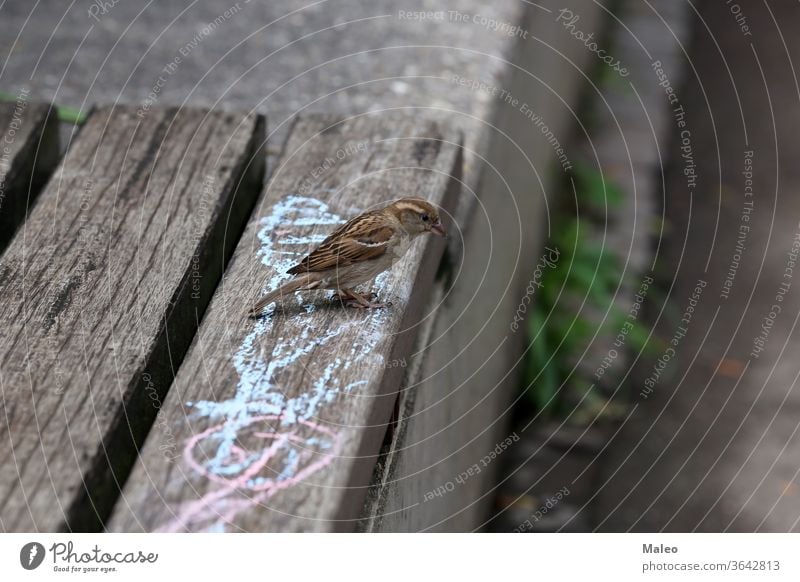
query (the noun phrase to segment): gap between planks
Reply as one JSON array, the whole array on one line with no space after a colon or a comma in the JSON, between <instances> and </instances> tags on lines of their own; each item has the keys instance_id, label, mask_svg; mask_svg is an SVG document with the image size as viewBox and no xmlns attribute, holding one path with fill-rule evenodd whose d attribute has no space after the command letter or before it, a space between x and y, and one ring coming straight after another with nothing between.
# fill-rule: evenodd
<instances>
[{"instance_id":1,"label":"gap between planks","mask_svg":"<svg viewBox=\"0 0 800 582\"><path fill-rule=\"evenodd\" d=\"M109 523L111 531L321 531L354 528L401 381L401 368L390 366L391 360L408 356L445 245L431 236L415 244L403 260L378 278L375 286L381 298L394 304L388 309L370 311L346 309L323 294L299 294L269 316L255 321L242 316L252 300L287 277L285 271L344 220L361 211L403 196L422 196L442 206L448 215L456 208L462 171L461 134L448 126L414 116L384 114L345 119L315 115L298 118L288 138L284 152L250 222L157 420Z\"/></svg>"},{"instance_id":2,"label":"gap between planks","mask_svg":"<svg viewBox=\"0 0 800 582\"><path fill-rule=\"evenodd\" d=\"M0 266L0 324L6 332L0 338L0 461L0 515L6 531L98 530L102 527L155 416L157 405L165 396L262 184L265 121L258 116L186 108L156 109L139 118L133 106L102 107L91 114L22 228L11 242Z\"/></svg>"}]
</instances>

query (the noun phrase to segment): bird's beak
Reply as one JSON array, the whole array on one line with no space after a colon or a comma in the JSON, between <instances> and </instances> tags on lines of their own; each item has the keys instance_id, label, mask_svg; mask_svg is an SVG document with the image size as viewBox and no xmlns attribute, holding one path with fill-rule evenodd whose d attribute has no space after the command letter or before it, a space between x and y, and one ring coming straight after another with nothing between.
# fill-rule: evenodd
<instances>
[{"instance_id":1,"label":"bird's beak","mask_svg":"<svg viewBox=\"0 0 800 582\"><path fill-rule=\"evenodd\" d=\"M431 232L437 235L442 237L446 237L447 235L446 231L441 221L437 221L436 223L431 226Z\"/></svg>"}]
</instances>

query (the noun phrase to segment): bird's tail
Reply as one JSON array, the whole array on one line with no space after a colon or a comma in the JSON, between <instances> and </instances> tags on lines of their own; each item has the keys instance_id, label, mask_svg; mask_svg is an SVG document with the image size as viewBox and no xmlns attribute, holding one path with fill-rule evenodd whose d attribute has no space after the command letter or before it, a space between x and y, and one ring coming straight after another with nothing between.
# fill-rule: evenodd
<instances>
[{"instance_id":1,"label":"bird's tail","mask_svg":"<svg viewBox=\"0 0 800 582\"><path fill-rule=\"evenodd\" d=\"M265 307L274 301L300 289L313 289L320 283L314 280L312 274L307 273L299 275L283 284L276 289L262 296L251 308L249 314L252 318L258 316Z\"/></svg>"}]
</instances>

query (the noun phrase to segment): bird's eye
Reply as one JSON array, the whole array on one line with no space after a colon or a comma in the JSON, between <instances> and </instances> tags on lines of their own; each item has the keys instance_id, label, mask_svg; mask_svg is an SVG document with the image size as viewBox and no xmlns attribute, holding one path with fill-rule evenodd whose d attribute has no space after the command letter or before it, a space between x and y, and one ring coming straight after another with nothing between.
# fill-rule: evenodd
<instances>
[{"instance_id":1,"label":"bird's eye","mask_svg":"<svg viewBox=\"0 0 800 582\"><path fill-rule=\"evenodd\" d=\"M422 221L427 222L429 220L429 216L427 214L423 214L421 217Z\"/></svg>"}]
</instances>

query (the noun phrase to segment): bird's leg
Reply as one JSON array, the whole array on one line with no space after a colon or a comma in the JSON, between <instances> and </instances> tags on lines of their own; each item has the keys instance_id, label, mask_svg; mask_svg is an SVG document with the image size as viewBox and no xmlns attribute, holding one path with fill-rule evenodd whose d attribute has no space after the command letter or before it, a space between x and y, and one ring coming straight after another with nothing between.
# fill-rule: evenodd
<instances>
[{"instance_id":1,"label":"bird's leg","mask_svg":"<svg viewBox=\"0 0 800 582\"><path fill-rule=\"evenodd\" d=\"M370 301L377 295L371 293L369 299L363 295L356 292L351 289L341 289L339 293L343 296L352 299L347 302L347 306L356 308L369 309L382 308L388 305L385 303Z\"/></svg>"},{"instance_id":2,"label":"bird's leg","mask_svg":"<svg viewBox=\"0 0 800 582\"><path fill-rule=\"evenodd\" d=\"M353 303L357 302L357 299L351 294L350 290L341 288L336 290L332 299L337 302L337 300L346 306L352 306ZM358 307L362 307L359 303Z\"/></svg>"}]
</instances>

